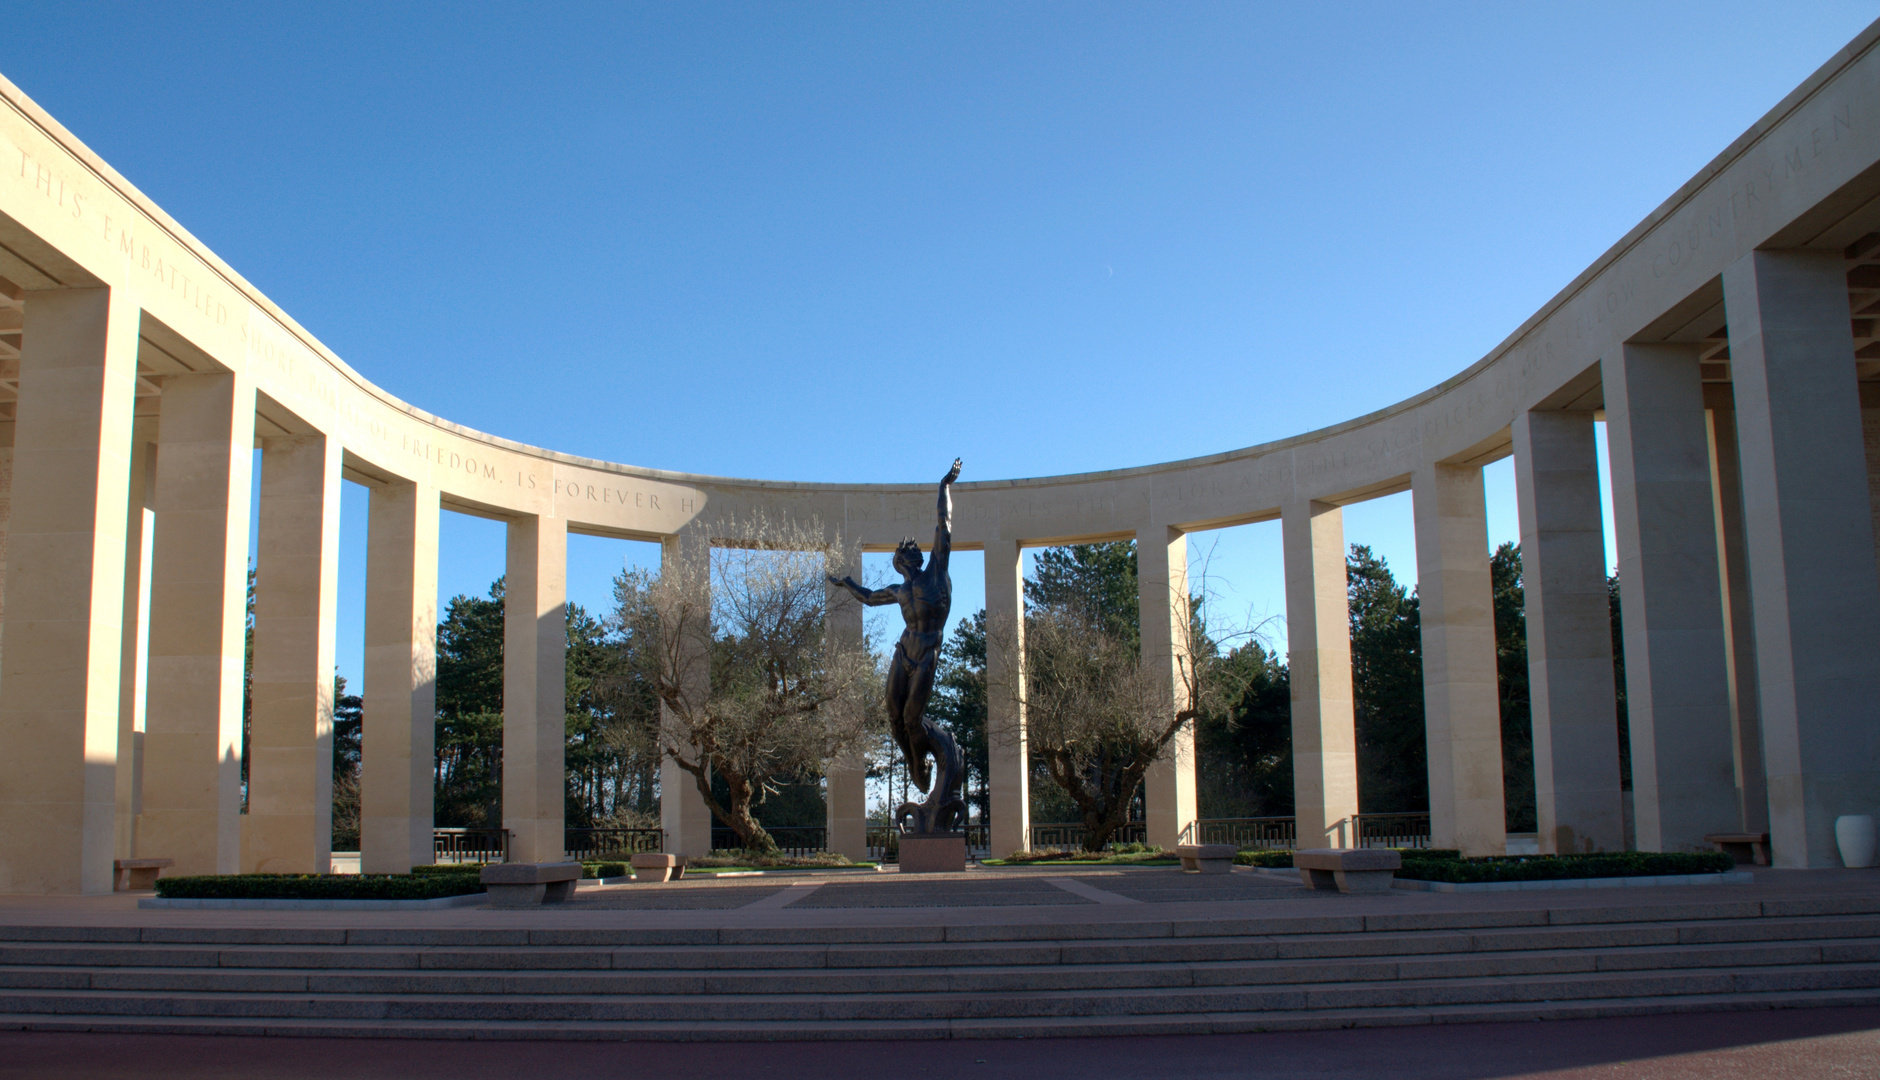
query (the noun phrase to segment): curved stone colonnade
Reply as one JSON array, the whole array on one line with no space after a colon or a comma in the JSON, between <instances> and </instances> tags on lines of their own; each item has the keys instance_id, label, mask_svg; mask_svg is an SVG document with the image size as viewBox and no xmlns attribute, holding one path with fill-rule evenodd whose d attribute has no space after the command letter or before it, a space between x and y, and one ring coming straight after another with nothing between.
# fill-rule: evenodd
<instances>
[{"instance_id":1,"label":"curved stone colonnade","mask_svg":"<svg viewBox=\"0 0 1880 1080\"><path fill-rule=\"evenodd\" d=\"M1516 457L1542 850L1619 849L1625 842L1593 423L1607 420L1623 593L1636 846L1652 851L1700 848L1705 832L1769 829L1779 865L1834 865L1833 817L1880 809L1880 586L1873 535L1880 465L1880 60L1878 23L1851 43L1494 350L1456 377L1402 404L1321 431L1215 456L1112 472L959 485L956 543L985 551L989 613L1019 614L1021 547L1130 537L1139 541L1145 653L1170 664L1184 620L1186 532L1277 518L1284 531L1299 842L1348 845L1358 801L1340 506L1407 489L1414 492L1434 841L1482 854L1503 850L1502 770L1481 466ZM722 523L755 510L823 521L875 551L928 528L931 485L769 484L577 459L465 429L393 399L348 367L12 86L0 79L0 373L5 553L0 663L0 893L106 892L114 857L170 856L178 873L326 869L328 855L338 491L343 476L370 485L363 814L366 870L430 862L437 520L444 507L508 522L504 814L517 858L561 856L565 536L571 531L679 544L722 540ZM238 812L245 576L253 447L262 448L249 814ZM994 740L992 846L1006 852L1027 842L1023 738ZM1196 816L1192 747L1180 747L1148 781L1150 840L1171 843ZM835 769L828 784L833 848L863 845L861 777ZM662 808L673 850L706 847L710 823L689 784ZM994 726L1022 737L1023 717L996 707ZM858 633L860 608L846 604L833 617Z\"/></svg>"}]
</instances>

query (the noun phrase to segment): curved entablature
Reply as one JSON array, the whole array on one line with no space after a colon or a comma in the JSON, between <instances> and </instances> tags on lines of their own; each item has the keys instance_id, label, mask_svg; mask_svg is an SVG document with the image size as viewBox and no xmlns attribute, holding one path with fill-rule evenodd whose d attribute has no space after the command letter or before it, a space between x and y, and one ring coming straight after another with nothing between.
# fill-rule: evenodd
<instances>
[{"instance_id":1,"label":"curved entablature","mask_svg":"<svg viewBox=\"0 0 1880 1080\"><path fill-rule=\"evenodd\" d=\"M1845 248L1878 225L1868 199L1880 192L1880 118L1871 113L1880 73L1869 28L1485 358L1453 378L1405 402L1319 431L1231 452L1123 470L959 485L957 536L963 548L1003 539L1031 543L1130 535L1145 524L1191 529L1273 518L1290 502L1343 503L1404 489L1417 468L1435 462L1480 462L1504 456L1513 417L1534 407L1599 408L1599 359L1621 341L1700 341L1722 325L1720 273L1730 262L1758 246ZM350 475L367 480L403 479L437 487L446 505L476 513L554 515L578 530L652 539L673 535L695 520L758 505L817 516L873 549L889 546L925 516L926 484L852 485L754 481L633 467L554 453L455 425L399 401L358 374L223 263L9 83L0 82L0 250L0 276L27 290L90 284L128 290L142 310L140 364L154 394L163 374L222 368L248 377L257 393L257 434L320 431L341 439Z\"/></svg>"}]
</instances>

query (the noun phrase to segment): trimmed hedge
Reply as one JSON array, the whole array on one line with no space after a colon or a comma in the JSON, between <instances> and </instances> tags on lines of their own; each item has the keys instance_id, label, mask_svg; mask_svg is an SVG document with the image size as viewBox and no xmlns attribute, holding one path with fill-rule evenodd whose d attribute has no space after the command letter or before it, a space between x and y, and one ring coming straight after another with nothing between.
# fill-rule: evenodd
<instances>
[{"instance_id":1,"label":"trimmed hedge","mask_svg":"<svg viewBox=\"0 0 1880 1080\"><path fill-rule=\"evenodd\" d=\"M156 893L161 898L192 899L344 900L426 900L484 892L476 874L427 874L391 875L323 875L251 874L162 877L156 881Z\"/></svg>"},{"instance_id":2,"label":"trimmed hedge","mask_svg":"<svg viewBox=\"0 0 1880 1080\"><path fill-rule=\"evenodd\" d=\"M1413 857L1413 852L1405 851L1403 867L1396 876L1408 879L1463 884L1472 883L1703 874L1725 872L1737 868L1733 856L1721 852L1679 853L1621 852L1583 855L1491 857L1470 859Z\"/></svg>"},{"instance_id":3,"label":"trimmed hedge","mask_svg":"<svg viewBox=\"0 0 1880 1080\"><path fill-rule=\"evenodd\" d=\"M705 856L691 856L686 859L688 871L711 869L821 869L850 867L875 864L854 862L840 853L824 852L808 855L767 854L734 849L715 849Z\"/></svg>"},{"instance_id":4,"label":"trimmed hedge","mask_svg":"<svg viewBox=\"0 0 1880 1080\"><path fill-rule=\"evenodd\" d=\"M414 875L425 876L444 876L466 874L473 876L479 876L484 864L440 864L412 866L410 873Z\"/></svg>"},{"instance_id":5,"label":"trimmed hedge","mask_svg":"<svg viewBox=\"0 0 1880 1080\"><path fill-rule=\"evenodd\" d=\"M1675 873L1721 873L1737 867L1732 857L1710 849L1703 852L1654 852L1650 850L1618 850L1596 854L1518 854L1466 859L1458 849L1399 849L1405 861L1397 876L1412 881L1440 881L1464 884L1487 881L1562 881L1592 877L1658 877ZM1232 858L1238 866L1293 867L1291 850L1244 850Z\"/></svg>"},{"instance_id":6,"label":"trimmed hedge","mask_svg":"<svg viewBox=\"0 0 1880 1080\"><path fill-rule=\"evenodd\" d=\"M1399 849L1404 864L1397 874L1399 878L1462 884L1467 883L1700 874L1734 870L1733 857L1719 852L1687 853L1622 852L1556 856L1513 856L1464 858L1454 849ZM1234 861L1239 865L1272 868L1290 868L1293 864L1291 851L1250 850L1238 852Z\"/></svg>"}]
</instances>

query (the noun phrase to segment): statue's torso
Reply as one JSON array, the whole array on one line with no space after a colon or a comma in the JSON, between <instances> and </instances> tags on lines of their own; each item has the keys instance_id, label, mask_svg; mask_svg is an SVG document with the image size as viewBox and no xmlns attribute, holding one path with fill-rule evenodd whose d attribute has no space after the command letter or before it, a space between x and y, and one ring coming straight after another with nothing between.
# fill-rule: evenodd
<instances>
[{"instance_id":1,"label":"statue's torso","mask_svg":"<svg viewBox=\"0 0 1880 1080\"><path fill-rule=\"evenodd\" d=\"M918 662L928 653L938 649L950 611L951 595L950 574L924 571L908 577L906 583L893 587L906 624L900 643L910 660Z\"/></svg>"}]
</instances>

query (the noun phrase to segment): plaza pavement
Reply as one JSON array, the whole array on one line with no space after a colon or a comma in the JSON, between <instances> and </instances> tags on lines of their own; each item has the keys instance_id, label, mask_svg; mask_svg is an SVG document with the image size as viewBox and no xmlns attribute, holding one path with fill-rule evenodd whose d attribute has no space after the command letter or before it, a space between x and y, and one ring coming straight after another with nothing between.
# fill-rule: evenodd
<instances>
[{"instance_id":1,"label":"plaza pavement","mask_svg":"<svg viewBox=\"0 0 1880 1080\"><path fill-rule=\"evenodd\" d=\"M482 1042L0 1032L0 1080L466 1080L524 1077L540 1073L594 1080L613 1077L694 1080L1103 1080L1268 1077L1308 1080L1691 1080L1872 1080L1880 1069L1880 1007L1231 1035L1069 1039L709 1044Z\"/></svg>"},{"instance_id":2,"label":"plaza pavement","mask_svg":"<svg viewBox=\"0 0 1880 1080\"><path fill-rule=\"evenodd\" d=\"M1727 906L1769 903L1802 912L1818 903L1829 908L1837 901L1880 900L1880 870L1755 870L1753 884L1443 894L1404 890L1368 896L1311 891L1280 878L1241 872L1223 876L1192 875L1164 869L984 868L951 875L808 875L582 887L570 903L523 910L494 910L478 906L417 911L253 910L155 910L136 907L148 893L52 898L0 896L0 924L14 926L230 927L299 929L654 929L960 926L1036 926L1042 934L1060 926L1073 937L1077 925L1211 920L1236 924L1232 932L1245 933L1260 920L1320 917L1384 917L1407 928L1443 925L1447 916L1485 912Z\"/></svg>"}]
</instances>

